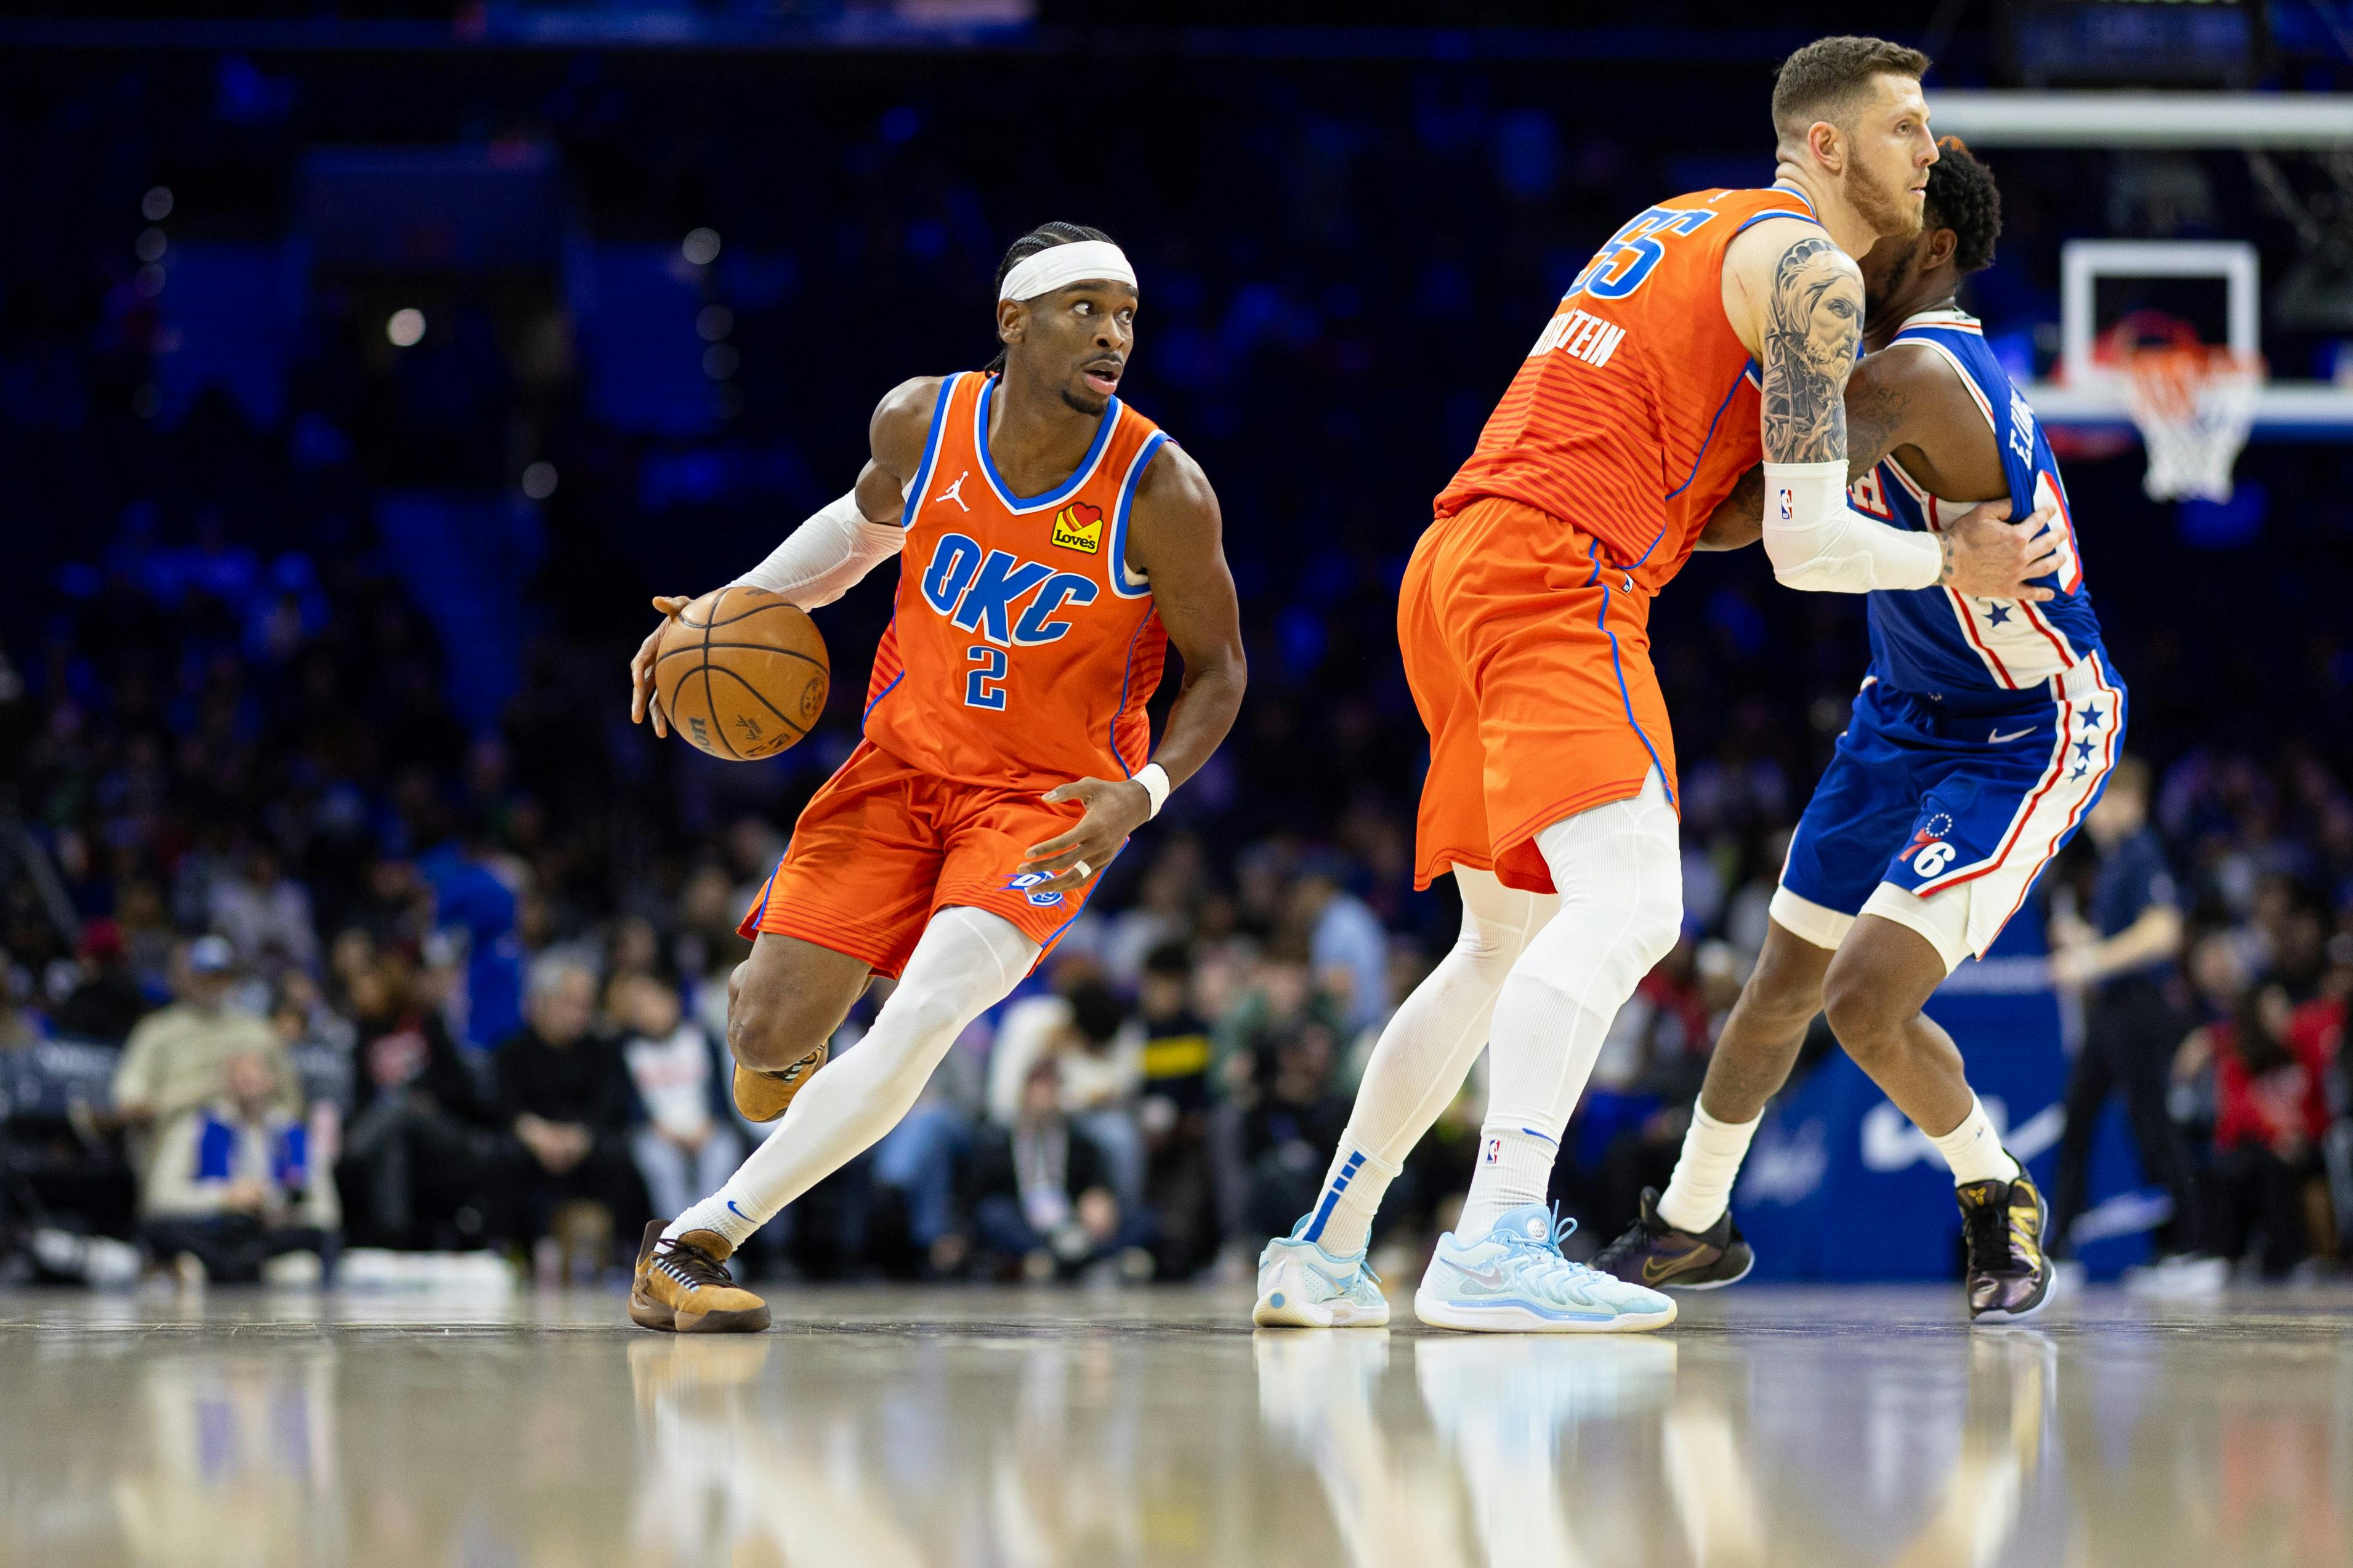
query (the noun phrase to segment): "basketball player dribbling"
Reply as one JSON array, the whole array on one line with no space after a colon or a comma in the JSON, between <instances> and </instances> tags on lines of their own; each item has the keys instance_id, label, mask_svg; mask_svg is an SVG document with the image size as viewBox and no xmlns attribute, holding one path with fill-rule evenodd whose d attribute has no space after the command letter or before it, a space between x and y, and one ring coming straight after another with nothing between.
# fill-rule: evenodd
<instances>
[{"instance_id":1,"label":"basketball player dribbling","mask_svg":"<svg viewBox=\"0 0 2353 1568\"><path fill-rule=\"evenodd\" d=\"M768 1325L766 1303L732 1280L725 1262L753 1230L881 1137L904 1115L960 1031L1014 988L1079 912L1110 859L1221 743L1238 712L1246 679L1237 599L1223 554L1218 500L1194 459L1114 395L1133 346L1137 280L1127 258L1098 230L1050 223L1015 241L998 271L999 361L987 371L909 380L884 397L871 422L871 456L853 490L807 521L743 582L810 610L832 602L884 559L903 557L893 621L877 650L860 744L798 817L788 850L741 927L754 947L729 984L736 1105L754 1121L784 1120L718 1192L644 1234L628 1311L640 1326L681 1331L756 1331ZM828 1068L827 1042L875 973L899 982L858 1047ZM1173 640L1185 675L1155 753L1146 712ZM633 718L667 722L651 695L659 627L633 660ZM657 600L667 616L689 601Z\"/></svg>"},{"instance_id":2,"label":"basketball player dribbling","mask_svg":"<svg viewBox=\"0 0 2353 1568\"><path fill-rule=\"evenodd\" d=\"M1675 756L1648 647L1646 612L1750 466L1764 461L1763 538L1778 579L1799 590L1842 592L1944 585L1968 596L2045 599L2048 511L2010 525L2007 502L1975 510L1934 535L1902 531L1848 506L1843 390L1862 327L1863 293L1856 259L1883 237L1918 233L1926 173L1937 157L1919 83L1926 58L1880 39L1831 37L1799 50L1782 65L1772 100L1778 167L1771 188L1697 192L1651 206L1624 226L1576 279L1451 484L1407 568L1398 611L1404 664L1432 745L1418 824L1417 885L1451 870L1465 906L1461 938L1384 1029L1314 1207L1262 1254L1254 1321L1265 1326L1385 1323L1388 1310L1365 1262L1369 1224L1381 1194L1488 1043L1490 1094L1471 1190L1454 1230L1440 1238L1414 1300L1422 1322L1461 1330L1624 1332L1672 1322L1670 1297L1566 1260L1546 1192L1559 1142L1614 1014L1677 936L1681 916Z\"/></svg>"}]
</instances>

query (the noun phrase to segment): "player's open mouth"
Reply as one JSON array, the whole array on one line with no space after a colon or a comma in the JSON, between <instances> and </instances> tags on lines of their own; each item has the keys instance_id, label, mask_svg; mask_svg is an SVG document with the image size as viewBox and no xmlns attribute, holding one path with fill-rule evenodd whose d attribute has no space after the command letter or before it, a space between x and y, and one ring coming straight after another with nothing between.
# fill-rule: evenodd
<instances>
[{"instance_id":1,"label":"player's open mouth","mask_svg":"<svg viewBox=\"0 0 2353 1568\"><path fill-rule=\"evenodd\" d=\"M1097 362L1082 367L1082 377L1092 389L1106 396L1114 394L1123 368L1118 363Z\"/></svg>"}]
</instances>

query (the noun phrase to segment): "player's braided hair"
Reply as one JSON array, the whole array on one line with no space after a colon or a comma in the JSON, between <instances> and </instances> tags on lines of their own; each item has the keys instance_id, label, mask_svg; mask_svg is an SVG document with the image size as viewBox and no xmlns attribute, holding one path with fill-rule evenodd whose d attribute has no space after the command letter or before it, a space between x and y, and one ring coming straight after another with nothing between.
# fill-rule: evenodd
<instances>
[{"instance_id":1,"label":"player's braided hair","mask_svg":"<svg viewBox=\"0 0 2353 1568\"><path fill-rule=\"evenodd\" d=\"M1040 224L1011 243L996 272L994 286L999 289L1013 268L1034 254L1057 246L1082 241L1110 241L1108 234L1091 226L1054 221ZM1008 360L1008 350L1002 346L987 369L991 374L1003 371Z\"/></svg>"},{"instance_id":2,"label":"player's braided hair","mask_svg":"<svg viewBox=\"0 0 2353 1568\"><path fill-rule=\"evenodd\" d=\"M1990 170L1973 155L1958 137L1947 136L1938 141L1940 158L1929 170L1926 198L1929 226L1950 228L1956 235L1955 268L1964 276L1985 268L1992 263L2001 225L2000 194Z\"/></svg>"}]
</instances>

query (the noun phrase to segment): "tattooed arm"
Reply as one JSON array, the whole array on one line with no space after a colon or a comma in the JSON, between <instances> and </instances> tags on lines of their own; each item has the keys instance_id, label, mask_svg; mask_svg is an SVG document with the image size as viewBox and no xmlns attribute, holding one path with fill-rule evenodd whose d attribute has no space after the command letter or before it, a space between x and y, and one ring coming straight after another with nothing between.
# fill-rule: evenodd
<instances>
[{"instance_id":1,"label":"tattooed arm","mask_svg":"<svg viewBox=\"0 0 2353 1568\"><path fill-rule=\"evenodd\" d=\"M1760 530L1778 580L1805 591L1852 593L1944 585L1975 597L2046 599L2050 592L2029 585L2055 563L2055 546L2042 536L2056 514L2037 513L2018 526L2006 525L2007 502L1978 509L1944 532L1926 535L1889 526L1848 506L1849 435L1845 392L1862 329L1863 300L1859 268L1818 226L1796 219L1767 219L1740 233L1727 248L1722 286L1727 321L1762 366L1761 443L1765 460ZM1875 428L1866 432L1869 444L1878 446L1886 437Z\"/></svg>"},{"instance_id":2,"label":"tattooed arm","mask_svg":"<svg viewBox=\"0 0 2353 1568\"><path fill-rule=\"evenodd\" d=\"M1767 463L1820 463L1846 458L1847 423L1843 395L1861 338L1864 309L1861 273L1855 263L1818 229L1788 245L1775 264L1758 357L1762 367L1762 437Z\"/></svg>"}]
</instances>

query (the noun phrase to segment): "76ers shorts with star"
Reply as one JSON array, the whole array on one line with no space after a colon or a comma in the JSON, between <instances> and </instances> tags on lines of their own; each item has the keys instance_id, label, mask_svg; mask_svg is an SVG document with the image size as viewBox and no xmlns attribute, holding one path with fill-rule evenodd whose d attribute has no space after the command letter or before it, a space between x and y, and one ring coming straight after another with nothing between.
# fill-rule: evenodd
<instances>
[{"instance_id":1,"label":"76ers shorts with star","mask_svg":"<svg viewBox=\"0 0 2353 1568\"><path fill-rule=\"evenodd\" d=\"M1968 955L1983 955L2098 798L2124 744L2126 691L2096 652L2034 693L2004 694L1997 702L1938 701L1866 679L1832 760L1795 830L1770 912L1776 921L1810 943L1835 949L1861 913L1876 914L1913 928L1937 948L1948 972Z\"/></svg>"},{"instance_id":2,"label":"76ers shorts with star","mask_svg":"<svg viewBox=\"0 0 2353 1568\"><path fill-rule=\"evenodd\" d=\"M1085 814L1079 802L1047 805L1036 791L990 788L949 781L910 766L870 742L863 742L812 798L796 824L789 847L738 931L751 940L762 931L790 935L863 961L876 973L898 977L934 913L951 905L980 909L1007 919L1043 949L1050 948L1099 883L1103 867L1072 892L1039 894L1030 888L1047 878L1021 870L1026 849L1070 830Z\"/></svg>"}]
</instances>

